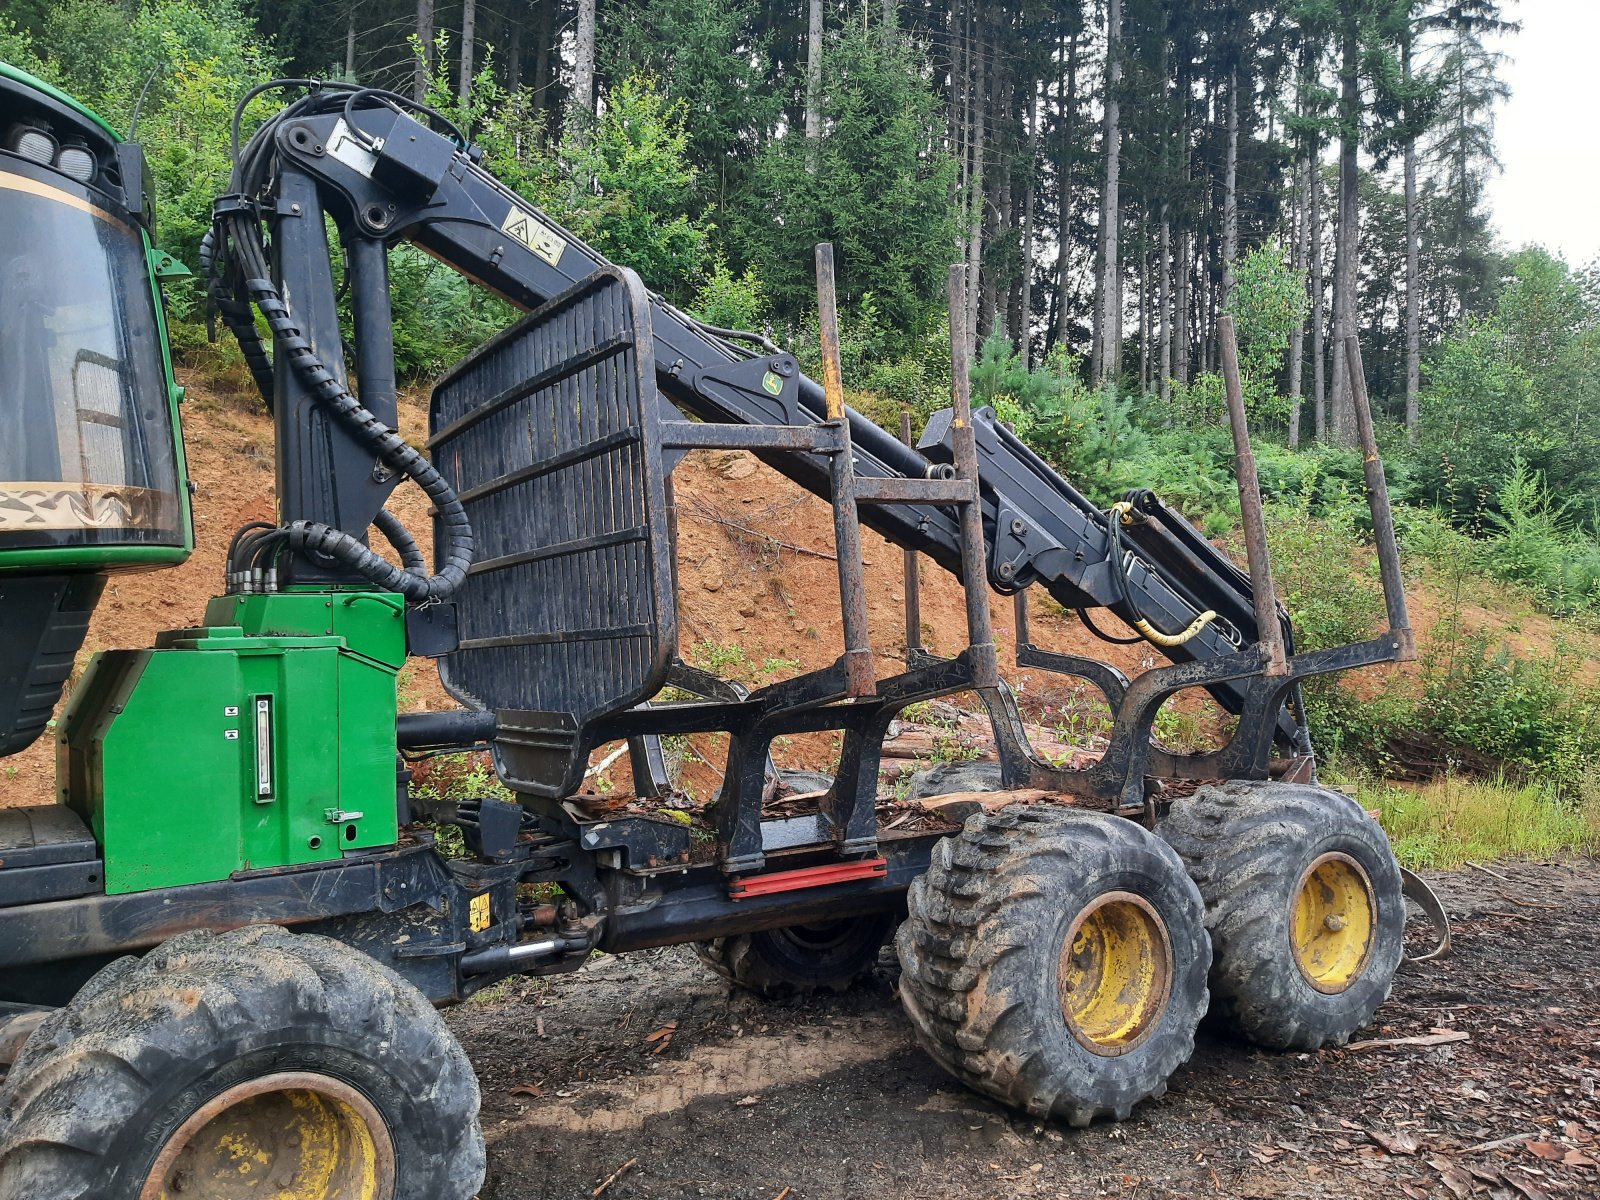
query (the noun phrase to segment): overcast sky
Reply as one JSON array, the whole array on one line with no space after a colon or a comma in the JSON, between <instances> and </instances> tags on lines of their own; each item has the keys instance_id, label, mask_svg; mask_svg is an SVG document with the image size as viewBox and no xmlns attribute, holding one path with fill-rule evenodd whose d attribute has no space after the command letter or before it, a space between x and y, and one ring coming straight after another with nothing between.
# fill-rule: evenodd
<instances>
[{"instance_id":1,"label":"overcast sky","mask_svg":"<svg viewBox=\"0 0 1600 1200\"><path fill-rule=\"evenodd\" d=\"M1489 183L1488 194L1500 236L1509 249L1536 242L1560 253L1577 266L1600 256L1600 66L1600 0L1518 0L1506 5L1506 16L1522 23L1521 31L1500 41L1510 58L1502 73L1513 94L1499 112L1495 132L1503 172Z\"/></svg>"}]
</instances>

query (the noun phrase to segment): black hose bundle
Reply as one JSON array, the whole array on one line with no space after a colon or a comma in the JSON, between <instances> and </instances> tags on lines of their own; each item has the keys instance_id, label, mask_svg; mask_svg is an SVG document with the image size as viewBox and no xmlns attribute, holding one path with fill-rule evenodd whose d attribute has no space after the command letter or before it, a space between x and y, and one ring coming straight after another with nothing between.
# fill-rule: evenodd
<instances>
[{"instance_id":1,"label":"black hose bundle","mask_svg":"<svg viewBox=\"0 0 1600 1200\"><path fill-rule=\"evenodd\" d=\"M253 316L259 311L275 338L279 353L320 407L391 470L412 480L426 492L438 513L446 553L441 571L431 577L415 540L393 514L381 509L374 523L401 555L403 566L397 568L349 533L321 523L300 521L262 531L259 522L240 531L230 552L229 573L270 567L285 545L295 552L332 558L370 582L419 603L449 598L462 583L473 560L473 535L467 515L453 489L428 460L360 403L314 351L271 279L259 219L250 205L268 177L276 129L291 116L340 104L345 112L357 98L395 104L390 94L342 85L316 85L304 80L284 80L253 89L235 112L235 129L249 99L272 87L307 86L313 91L265 121L241 152L236 148L232 194L219 201L213 227L202 243L201 257L212 299L242 348L256 383L270 401L277 364L269 357ZM324 90L354 94L340 98L323 94Z\"/></svg>"}]
</instances>

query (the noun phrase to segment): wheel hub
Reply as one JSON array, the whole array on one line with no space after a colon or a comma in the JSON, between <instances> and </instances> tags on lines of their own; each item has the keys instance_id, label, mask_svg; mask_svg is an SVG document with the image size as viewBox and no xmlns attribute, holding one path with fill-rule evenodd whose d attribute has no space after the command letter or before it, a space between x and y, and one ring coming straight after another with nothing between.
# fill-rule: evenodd
<instances>
[{"instance_id":1,"label":"wheel hub","mask_svg":"<svg viewBox=\"0 0 1600 1200\"><path fill-rule=\"evenodd\" d=\"M1075 1039L1091 1052L1108 1058L1123 1054L1141 1044L1157 1026L1170 998L1172 982L1172 947L1164 921L1146 898L1119 891L1103 894L1080 911L1067 932L1059 968L1059 987L1062 1012Z\"/></svg>"},{"instance_id":2,"label":"wheel hub","mask_svg":"<svg viewBox=\"0 0 1600 1200\"><path fill-rule=\"evenodd\" d=\"M222 1092L190 1116L165 1144L139 1195L139 1200L338 1200L393 1200L396 1173L393 1141L384 1120L364 1094L340 1080L309 1072L285 1072L254 1079Z\"/></svg>"},{"instance_id":3,"label":"wheel hub","mask_svg":"<svg viewBox=\"0 0 1600 1200\"><path fill-rule=\"evenodd\" d=\"M1301 878L1291 906L1291 943L1296 963L1304 977L1316 989L1329 995L1345 991L1359 978L1372 954L1376 924L1376 908L1371 881L1358 861L1343 853L1329 853L1316 858Z\"/></svg>"}]
</instances>

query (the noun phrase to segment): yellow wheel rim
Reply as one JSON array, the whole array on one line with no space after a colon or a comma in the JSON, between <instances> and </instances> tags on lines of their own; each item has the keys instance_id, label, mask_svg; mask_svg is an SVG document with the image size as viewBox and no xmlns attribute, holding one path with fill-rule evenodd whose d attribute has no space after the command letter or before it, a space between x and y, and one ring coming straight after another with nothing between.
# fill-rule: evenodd
<instances>
[{"instance_id":1,"label":"yellow wheel rim","mask_svg":"<svg viewBox=\"0 0 1600 1200\"><path fill-rule=\"evenodd\" d=\"M394 1147L388 1128L370 1101L355 1088L330 1077L304 1072L284 1072L248 1081L215 1097L183 1123L163 1147L141 1191L142 1200L392 1200L395 1183Z\"/></svg>"},{"instance_id":2,"label":"yellow wheel rim","mask_svg":"<svg viewBox=\"0 0 1600 1200\"><path fill-rule=\"evenodd\" d=\"M1332 995L1344 991L1359 978L1371 955L1376 924L1376 908L1371 882L1365 870L1352 857L1339 853L1328 853L1315 860L1300 879L1291 907L1291 941L1296 963L1308 982L1318 990Z\"/></svg>"},{"instance_id":3,"label":"yellow wheel rim","mask_svg":"<svg viewBox=\"0 0 1600 1200\"><path fill-rule=\"evenodd\" d=\"M1152 905L1142 897L1121 891L1102 894L1079 912L1067 932L1059 967L1060 1004L1068 1026L1078 1042L1095 1054L1111 1057L1126 1053L1142 1043L1157 1026L1170 998L1172 975L1172 949L1166 926Z\"/></svg>"}]
</instances>

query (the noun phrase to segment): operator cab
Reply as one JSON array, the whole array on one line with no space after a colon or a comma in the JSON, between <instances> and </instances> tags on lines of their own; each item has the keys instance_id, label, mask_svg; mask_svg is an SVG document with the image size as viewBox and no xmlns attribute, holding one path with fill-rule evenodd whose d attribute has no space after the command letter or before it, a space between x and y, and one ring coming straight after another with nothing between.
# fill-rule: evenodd
<instances>
[{"instance_id":1,"label":"operator cab","mask_svg":"<svg viewBox=\"0 0 1600 1200\"><path fill-rule=\"evenodd\" d=\"M0 63L0 628L0 755L20 749L36 738L54 709L107 572L148 568L183 561L192 544L171 374L150 251L142 156L88 111L40 81Z\"/></svg>"}]
</instances>

